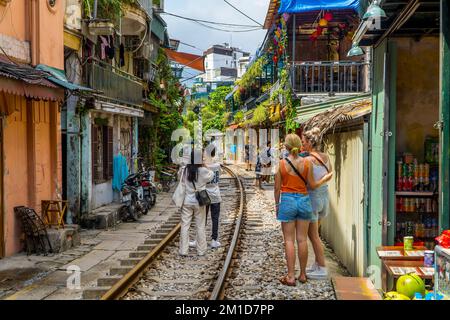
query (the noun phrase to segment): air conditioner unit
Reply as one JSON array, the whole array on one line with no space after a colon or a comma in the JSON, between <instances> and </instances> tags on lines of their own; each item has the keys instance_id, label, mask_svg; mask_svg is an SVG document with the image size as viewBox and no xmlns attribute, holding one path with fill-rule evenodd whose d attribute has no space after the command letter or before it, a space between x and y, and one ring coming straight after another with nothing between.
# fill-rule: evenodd
<instances>
[{"instance_id":1,"label":"air conditioner unit","mask_svg":"<svg viewBox=\"0 0 450 320\"><path fill-rule=\"evenodd\" d=\"M145 59L150 60L153 49L153 44L151 43L146 42L142 44L142 45L139 49L135 54L135 58Z\"/></svg>"}]
</instances>

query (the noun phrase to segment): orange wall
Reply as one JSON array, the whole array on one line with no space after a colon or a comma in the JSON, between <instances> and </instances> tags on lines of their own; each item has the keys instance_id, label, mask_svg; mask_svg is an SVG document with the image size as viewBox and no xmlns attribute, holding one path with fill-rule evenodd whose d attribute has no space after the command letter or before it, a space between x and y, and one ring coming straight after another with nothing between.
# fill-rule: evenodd
<instances>
[{"instance_id":1,"label":"orange wall","mask_svg":"<svg viewBox=\"0 0 450 320\"><path fill-rule=\"evenodd\" d=\"M27 40L26 15L26 1L30 2L34 0L13 0L6 6L0 5L0 18L4 16L3 20L0 23L0 34L4 34L17 39L23 41Z\"/></svg>"},{"instance_id":2,"label":"orange wall","mask_svg":"<svg viewBox=\"0 0 450 320\"><path fill-rule=\"evenodd\" d=\"M0 22L0 33L14 38L21 41L30 41L33 60L33 64L46 64L60 69L64 69L64 46L63 41L64 26L63 21L64 19L65 1L61 0L57 1L53 10L49 8L46 0L12 0L6 7L0 5L0 21L5 13L4 19Z\"/></svg>"},{"instance_id":3,"label":"orange wall","mask_svg":"<svg viewBox=\"0 0 450 320\"><path fill-rule=\"evenodd\" d=\"M25 98L6 94L7 102L16 106L16 112L6 118L4 129L4 210L5 240L5 252L6 256L16 253L22 248L20 240L21 234L21 223L15 216L13 208L20 205L32 207L40 214L41 208L41 200L56 199L56 185L61 186L61 149L59 120L60 116L57 103L40 101L32 102L27 104Z\"/></svg>"}]
</instances>

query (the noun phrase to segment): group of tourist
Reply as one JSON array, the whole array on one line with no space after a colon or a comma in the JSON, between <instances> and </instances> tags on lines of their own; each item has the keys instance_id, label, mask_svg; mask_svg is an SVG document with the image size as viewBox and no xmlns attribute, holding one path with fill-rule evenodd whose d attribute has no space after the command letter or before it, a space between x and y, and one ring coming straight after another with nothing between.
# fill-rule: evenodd
<instances>
[{"instance_id":1,"label":"group of tourist","mask_svg":"<svg viewBox=\"0 0 450 320\"><path fill-rule=\"evenodd\" d=\"M327 184L333 175L329 157L321 151L321 135L318 127L302 133L302 138L295 134L287 135L283 144L284 148L279 165L275 173L274 193L277 219L281 224L284 239L285 251L288 273L279 280L282 284L295 287L297 279L304 284L309 279L327 279L328 273L325 263L324 250L319 234L320 221L327 216L329 209L328 189ZM180 182L174 194L174 201L181 209L180 256L186 256L189 250L189 246L197 248L198 255L204 255L207 250L206 234L205 229L208 212L210 210L212 225L211 248L219 248L218 234L221 198L219 184L220 164L214 154L215 148L212 155L206 156L199 150L191 151L191 161L180 168L179 176ZM255 170L260 188L262 179L266 181L271 176L271 172L264 172L264 168L272 168L273 150L269 142L264 150L259 154ZM194 216L197 232L195 241L189 241L189 227ZM308 238L310 239L315 255L315 260L308 269ZM296 255L295 250L295 242L297 242L300 267L300 275L296 279L295 272ZM199 164L194 163L194 159L210 159ZM246 147L246 160L249 159L250 148ZM206 196L201 194L201 190L206 190ZM260 160L265 157L265 161Z\"/></svg>"}]
</instances>

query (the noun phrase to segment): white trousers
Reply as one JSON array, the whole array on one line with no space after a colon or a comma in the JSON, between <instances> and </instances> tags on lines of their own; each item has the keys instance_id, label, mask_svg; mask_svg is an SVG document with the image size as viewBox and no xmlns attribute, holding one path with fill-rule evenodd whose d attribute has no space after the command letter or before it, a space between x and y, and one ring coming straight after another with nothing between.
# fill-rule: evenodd
<instances>
[{"instance_id":1,"label":"white trousers","mask_svg":"<svg viewBox=\"0 0 450 320\"><path fill-rule=\"evenodd\" d=\"M207 245L205 227L206 211L206 207L201 207L197 205L183 205L181 213L181 226L179 250L180 255L187 255L189 250L189 231L193 215L195 218L196 231L197 235L196 234L197 251L198 255L204 255L207 250Z\"/></svg>"}]
</instances>

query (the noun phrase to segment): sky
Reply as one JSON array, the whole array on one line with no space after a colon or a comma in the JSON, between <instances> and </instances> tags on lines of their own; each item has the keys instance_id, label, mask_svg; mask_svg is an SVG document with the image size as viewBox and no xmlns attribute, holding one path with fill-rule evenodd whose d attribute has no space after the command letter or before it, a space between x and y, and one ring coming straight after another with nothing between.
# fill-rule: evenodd
<instances>
[{"instance_id":1,"label":"sky","mask_svg":"<svg viewBox=\"0 0 450 320\"><path fill-rule=\"evenodd\" d=\"M193 22L162 14L163 19L167 22L169 37L196 47L197 49L181 44L180 43L179 51L196 54L200 54L214 44L219 44L228 43L235 47L243 49L253 55L262 43L266 34L266 30L260 30L249 32L238 32L230 33L208 29ZM255 25L255 23L234 9L222 0L165 0L165 6L164 11L186 17L204 20L238 24ZM246 14L263 25L269 4L269 0L227 0ZM223 29L228 28L220 26Z\"/></svg>"}]
</instances>

